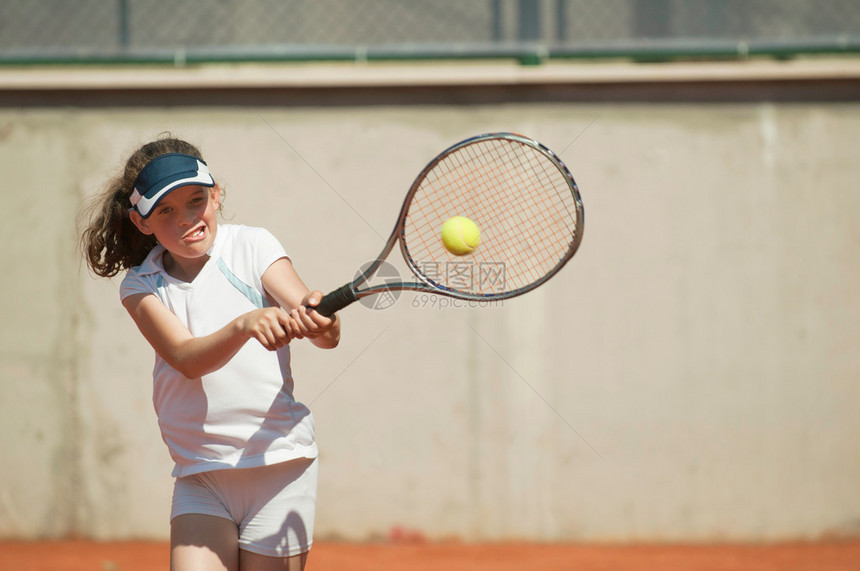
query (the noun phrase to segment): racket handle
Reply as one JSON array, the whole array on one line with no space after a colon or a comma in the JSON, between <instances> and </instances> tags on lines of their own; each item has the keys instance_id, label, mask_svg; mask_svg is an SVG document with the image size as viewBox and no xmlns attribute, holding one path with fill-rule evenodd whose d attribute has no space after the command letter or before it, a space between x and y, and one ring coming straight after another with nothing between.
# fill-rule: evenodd
<instances>
[{"instance_id":1,"label":"racket handle","mask_svg":"<svg viewBox=\"0 0 860 571\"><path fill-rule=\"evenodd\" d=\"M314 309L325 317L329 317L336 312L354 302L358 299L355 295L349 284L347 284L325 295Z\"/></svg>"}]
</instances>

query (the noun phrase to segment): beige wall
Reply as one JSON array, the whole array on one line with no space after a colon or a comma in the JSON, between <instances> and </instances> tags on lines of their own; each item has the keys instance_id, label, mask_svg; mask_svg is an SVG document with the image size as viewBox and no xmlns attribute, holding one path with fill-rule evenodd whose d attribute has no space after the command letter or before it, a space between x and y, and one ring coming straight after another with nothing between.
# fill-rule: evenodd
<instances>
[{"instance_id":1,"label":"beige wall","mask_svg":"<svg viewBox=\"0 0 860 571\"><path fill-rule=\"evenodd\" d=\"M343 343L336 351L322 352L298 341L294 348L297 395L315 411L322 463L316 536L361 539L383 536L396 526L420 530L431 538L641 541L770 540L856 534L860 528L860 414L860 328L860 200L856 143L860 127L860 106L853 104L523 104L518 105L300 108L7 108L0 110L3 297L0 348L0 537L83 536L101 539L165 537L171 487L169 458L159 436L150 400L152 353L118 302L118 282L91 278L78 262L73 215L83 199L97 190L136 146L167 129L198 144L227 190L228 220L268 227L282 240L306 282L325 291L340 285L381 247L412 178L437 151L466 136L489 130L513 130L533 136L562 154L581 186L586 210L586 237L574 261L542 289L494 308L442 308L406 294L394 309L373 312L358 305L345 310Z\"/></svg>"}]
</instances>

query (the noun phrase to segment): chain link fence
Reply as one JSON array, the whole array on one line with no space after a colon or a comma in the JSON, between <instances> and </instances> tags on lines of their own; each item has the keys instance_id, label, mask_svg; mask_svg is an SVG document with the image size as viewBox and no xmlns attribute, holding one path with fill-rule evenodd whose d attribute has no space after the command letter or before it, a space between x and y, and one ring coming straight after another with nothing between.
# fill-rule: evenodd
<instances>
[{"instance_id":1,"label":"chain link fence","mask_svg":"<svg viewBox=\"0 0 860 571\"><path fill-rule=\"evenodd\" d=\"M421 1L395 0L0 0L0 62L155 61L182 58L201 61L242 60L375 59L465 57L517 57L524 60L560 57L668 57L752 55L786 55L821 52L842 53L860 51L860 3L856 0L432 0Z\"/></svg>"}]
</instances>

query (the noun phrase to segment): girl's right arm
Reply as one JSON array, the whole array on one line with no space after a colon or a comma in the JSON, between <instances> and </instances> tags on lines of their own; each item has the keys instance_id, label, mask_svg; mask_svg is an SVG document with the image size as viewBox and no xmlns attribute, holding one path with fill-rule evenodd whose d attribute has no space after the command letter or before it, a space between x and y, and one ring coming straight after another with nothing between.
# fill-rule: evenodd
<instances>
[{"instance_id":1,"label":"girl's right arm","mask_svg":"<svg viewBox=\"0 0 860 571\"><path fill-rule=\"evenodd\" d=\"M219 369L227 363L249 339L254 338L269 350L275 350L289 343L292 327L289 314L281 308L273 307L258 309L241 315L216 332L202 337L194 337L183 323L154 295L142 293L128 296L123 300L123 304L144 336L163 359L187 378L196 378Z\"/></svg>"}]
</instances>

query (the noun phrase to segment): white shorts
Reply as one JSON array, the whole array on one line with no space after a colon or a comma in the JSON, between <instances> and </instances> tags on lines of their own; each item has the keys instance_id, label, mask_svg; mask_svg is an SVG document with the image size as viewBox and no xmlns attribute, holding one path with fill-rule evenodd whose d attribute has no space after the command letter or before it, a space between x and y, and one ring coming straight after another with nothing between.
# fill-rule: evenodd
<instances>
[{"instance_id":1,"label":"white shorts","mask_svg":"<svg viewBox=\"0 0 860 571\"><path fill-rule=\"evenodd\" d=\"M175 479L172 505L171 520L181 515L198 514L220 517L235 522L239 529L239 548L268 557L289 557L308 551L312 544L317 490L318 460L302 458L268 466L253 468L216 470Z\"/></svg>"}]
</instances>

